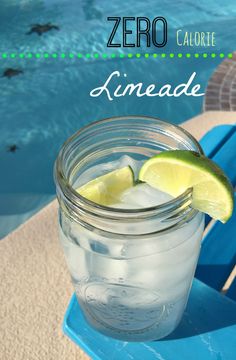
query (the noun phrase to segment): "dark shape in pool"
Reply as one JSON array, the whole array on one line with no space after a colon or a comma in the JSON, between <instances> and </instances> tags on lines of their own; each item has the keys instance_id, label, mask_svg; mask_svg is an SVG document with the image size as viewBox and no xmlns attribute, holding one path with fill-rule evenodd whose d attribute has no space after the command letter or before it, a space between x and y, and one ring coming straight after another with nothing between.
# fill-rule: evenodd
<instances>
[{"instance_id":1,"label":"dark shape in pool","mask_svg":"<svg viewBox=\"0 0 236 360\"><path fill-rule=\"evenodd\" d=\"M56 30L60 30L60 28L56 25L50 24L52 23L49 23L45 24L35 24L31 25L31 30L25 34L29 35L33 33L37 33L40 36L44 33L54 29Z\"/></svg>"},{"instance_id":2,"label":"dark shape in pool","mask_svg":"<svg viewBox=\"0 0 236 360\"><path fill-rule=\"evenodd\" d=\"M18 151L19 147L15 144L11 144L13 145L9 145L7 148L7 151L10 152L15 153L17 149Z\"/></svg>"},{"instance_id":3,"label":"dark shape in pool","mask_svg":"<svg viewBox=\"0 0 236 360\"><path fill-rule=\"evenodd\" d=\"M6 77L10 79L12 77L16 76L20 74L23 74L23 70L11 68L7 68L3 73L3 77Z\"/></svg>"}]
</instances>

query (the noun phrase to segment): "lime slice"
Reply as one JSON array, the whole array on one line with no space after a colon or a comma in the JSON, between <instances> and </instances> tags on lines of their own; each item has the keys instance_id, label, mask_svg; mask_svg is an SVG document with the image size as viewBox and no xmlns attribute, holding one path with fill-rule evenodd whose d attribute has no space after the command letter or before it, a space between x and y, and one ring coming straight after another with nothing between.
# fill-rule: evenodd
<instances>
[{"instance_id":1,"label":"lime slice","mask_svg":"<svg viewBox=\"0 0 236 360\"><path fill-rule=\"evenodd\" d=\"M213 218L219 220L224 223L231 217L233 209L234 198L232 185L222 170L211 160L204 156L194 152L186 150L171 150L162 152L146 161L141 168L139 175L139 179L146 182L150 185L163 191L175 197L177 197L189 188L193 188L192 201L192 207L198 210L208 214Z\"/></svg>"},{"instance_id":2,"label":"lime slice","mask_svg":"<svg viewBox=\"0 0 236 360\"><path fill-rule=\"evenodd\" d=\"M104 175L96 178L92 180L86 184L76 190L78 193L89 200L101 205L111 205L117 203L121 194L127 189L134 185L134 174L132 169L130 166L126 166L126 167L115 170Z\"/></svg>"}]
</instances>

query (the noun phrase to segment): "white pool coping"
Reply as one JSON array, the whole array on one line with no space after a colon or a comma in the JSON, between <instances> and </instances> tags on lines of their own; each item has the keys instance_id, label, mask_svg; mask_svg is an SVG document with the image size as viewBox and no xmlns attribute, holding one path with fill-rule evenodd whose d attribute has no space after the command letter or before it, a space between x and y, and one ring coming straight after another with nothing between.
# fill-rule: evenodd
<instances>
[{"instance_id":1,"label":"white pool coping","mask_svg":"<svg viewBox=\"0 0 236 360\"><path fill-rule=\"evenodd\" d=\"M0 241L0 252L1 256L0 275L1 280L0 295L0 316L1 320L0 331L0 352L2 359L13 360L31 360L38 359L53 360L64 359L69 360L90 359L62 333L61 326L64 313L73 290L58 239L57 232L57 202L54 200L39 212L13 232ZM236 123L236 112L206 112L182 124L182 126L198 139L213 127L220 124L229 124Z\"/></svg>"}]
</instances>

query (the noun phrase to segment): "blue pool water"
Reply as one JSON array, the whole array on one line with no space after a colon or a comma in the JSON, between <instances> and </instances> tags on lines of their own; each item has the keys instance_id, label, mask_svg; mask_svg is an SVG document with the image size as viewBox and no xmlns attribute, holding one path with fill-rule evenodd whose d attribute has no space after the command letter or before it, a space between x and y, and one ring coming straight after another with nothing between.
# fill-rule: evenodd
<instances>
[{"instance_id":1,"label":"blue pool water","mask_svg":"<svg viewBox=\"0 0 236 360\"><path fill-rule=\"evenodd\" d=\"M155 116L174 123L179 123L201 112L203 97L155 98L138 98L134 96L119 98L109 102L105 96L95 98L89 97L89 92L103 83L110 73L116 70L127 74L126 82L142 82L146 85L153 83L160 85L168 83L175 85L187 80L194 70L197 74L197 80L204 91L210 76L220 61L219 56L215 59L157 58L114 58L105 59L100 56L105 53L109 55L113 52L117 54L122 50L107 49L106 44L112 25L106 21L107 16L146 16L152 18L156 16L164 16L168 22L168 45L164 48L165 52L206 52L204 49L179 48L176 44L175 35L177 29L192 31L216 31L216 47L207 51L226 52L234 51L234 36L236 29L236 7L232 0L222 5L221 1L200 1L190 0L174 2L170 0L159 2L152 0L143 1L73 0L0 0L0 75L8 66L22 69L24 73L9 79L5 77L0 78L1 95L0 100L0 167L1 171L0 184L0 238L5 235L51 200L55 195L52 173L53 165L60 146L67 137L89 122L110 116L134 114ZM2 53L30 53L66 53L99 54L99 58L50 58L2 58ZM26 35L31 24L52 22L60 27L59 31L53 30L40 36L36 34ZM8 152L6 147L14 143L20 148L14 153ZM157 52L156 48L145 49L143 45L139 52ZM126 49L126 53L136 53L138 49Z\"/></svg>"}]
</instances>

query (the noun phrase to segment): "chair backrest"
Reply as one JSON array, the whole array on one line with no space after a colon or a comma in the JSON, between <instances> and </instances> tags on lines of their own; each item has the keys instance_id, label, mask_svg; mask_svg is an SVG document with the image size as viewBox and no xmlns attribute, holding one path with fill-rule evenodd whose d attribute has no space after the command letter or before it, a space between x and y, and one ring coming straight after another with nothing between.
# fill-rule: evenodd
<instances>
[{"instance_id":1,"label":"chair backrest","mask_svg":"<svg viewBox=\"0 0 236 360\"><path fill-rule=\"evenodd\" d=\"M236 210L235 210L231 219L225 224L221 224L220 222L216 222L207 234L203 240L201 252L196 272L196 277L210 286L220 291L235 266L236 258ZM236 126L230 125L223 125L214 128L203 137L201 141L201 144L206 155L216 162L225 172L231 181L234 187L236 186ZM235 291L230 289L229 294L230 297L236 300L236 288ZM206 217L206 225L208 225L210 218Z\"/></svg>"}]
</instances>

